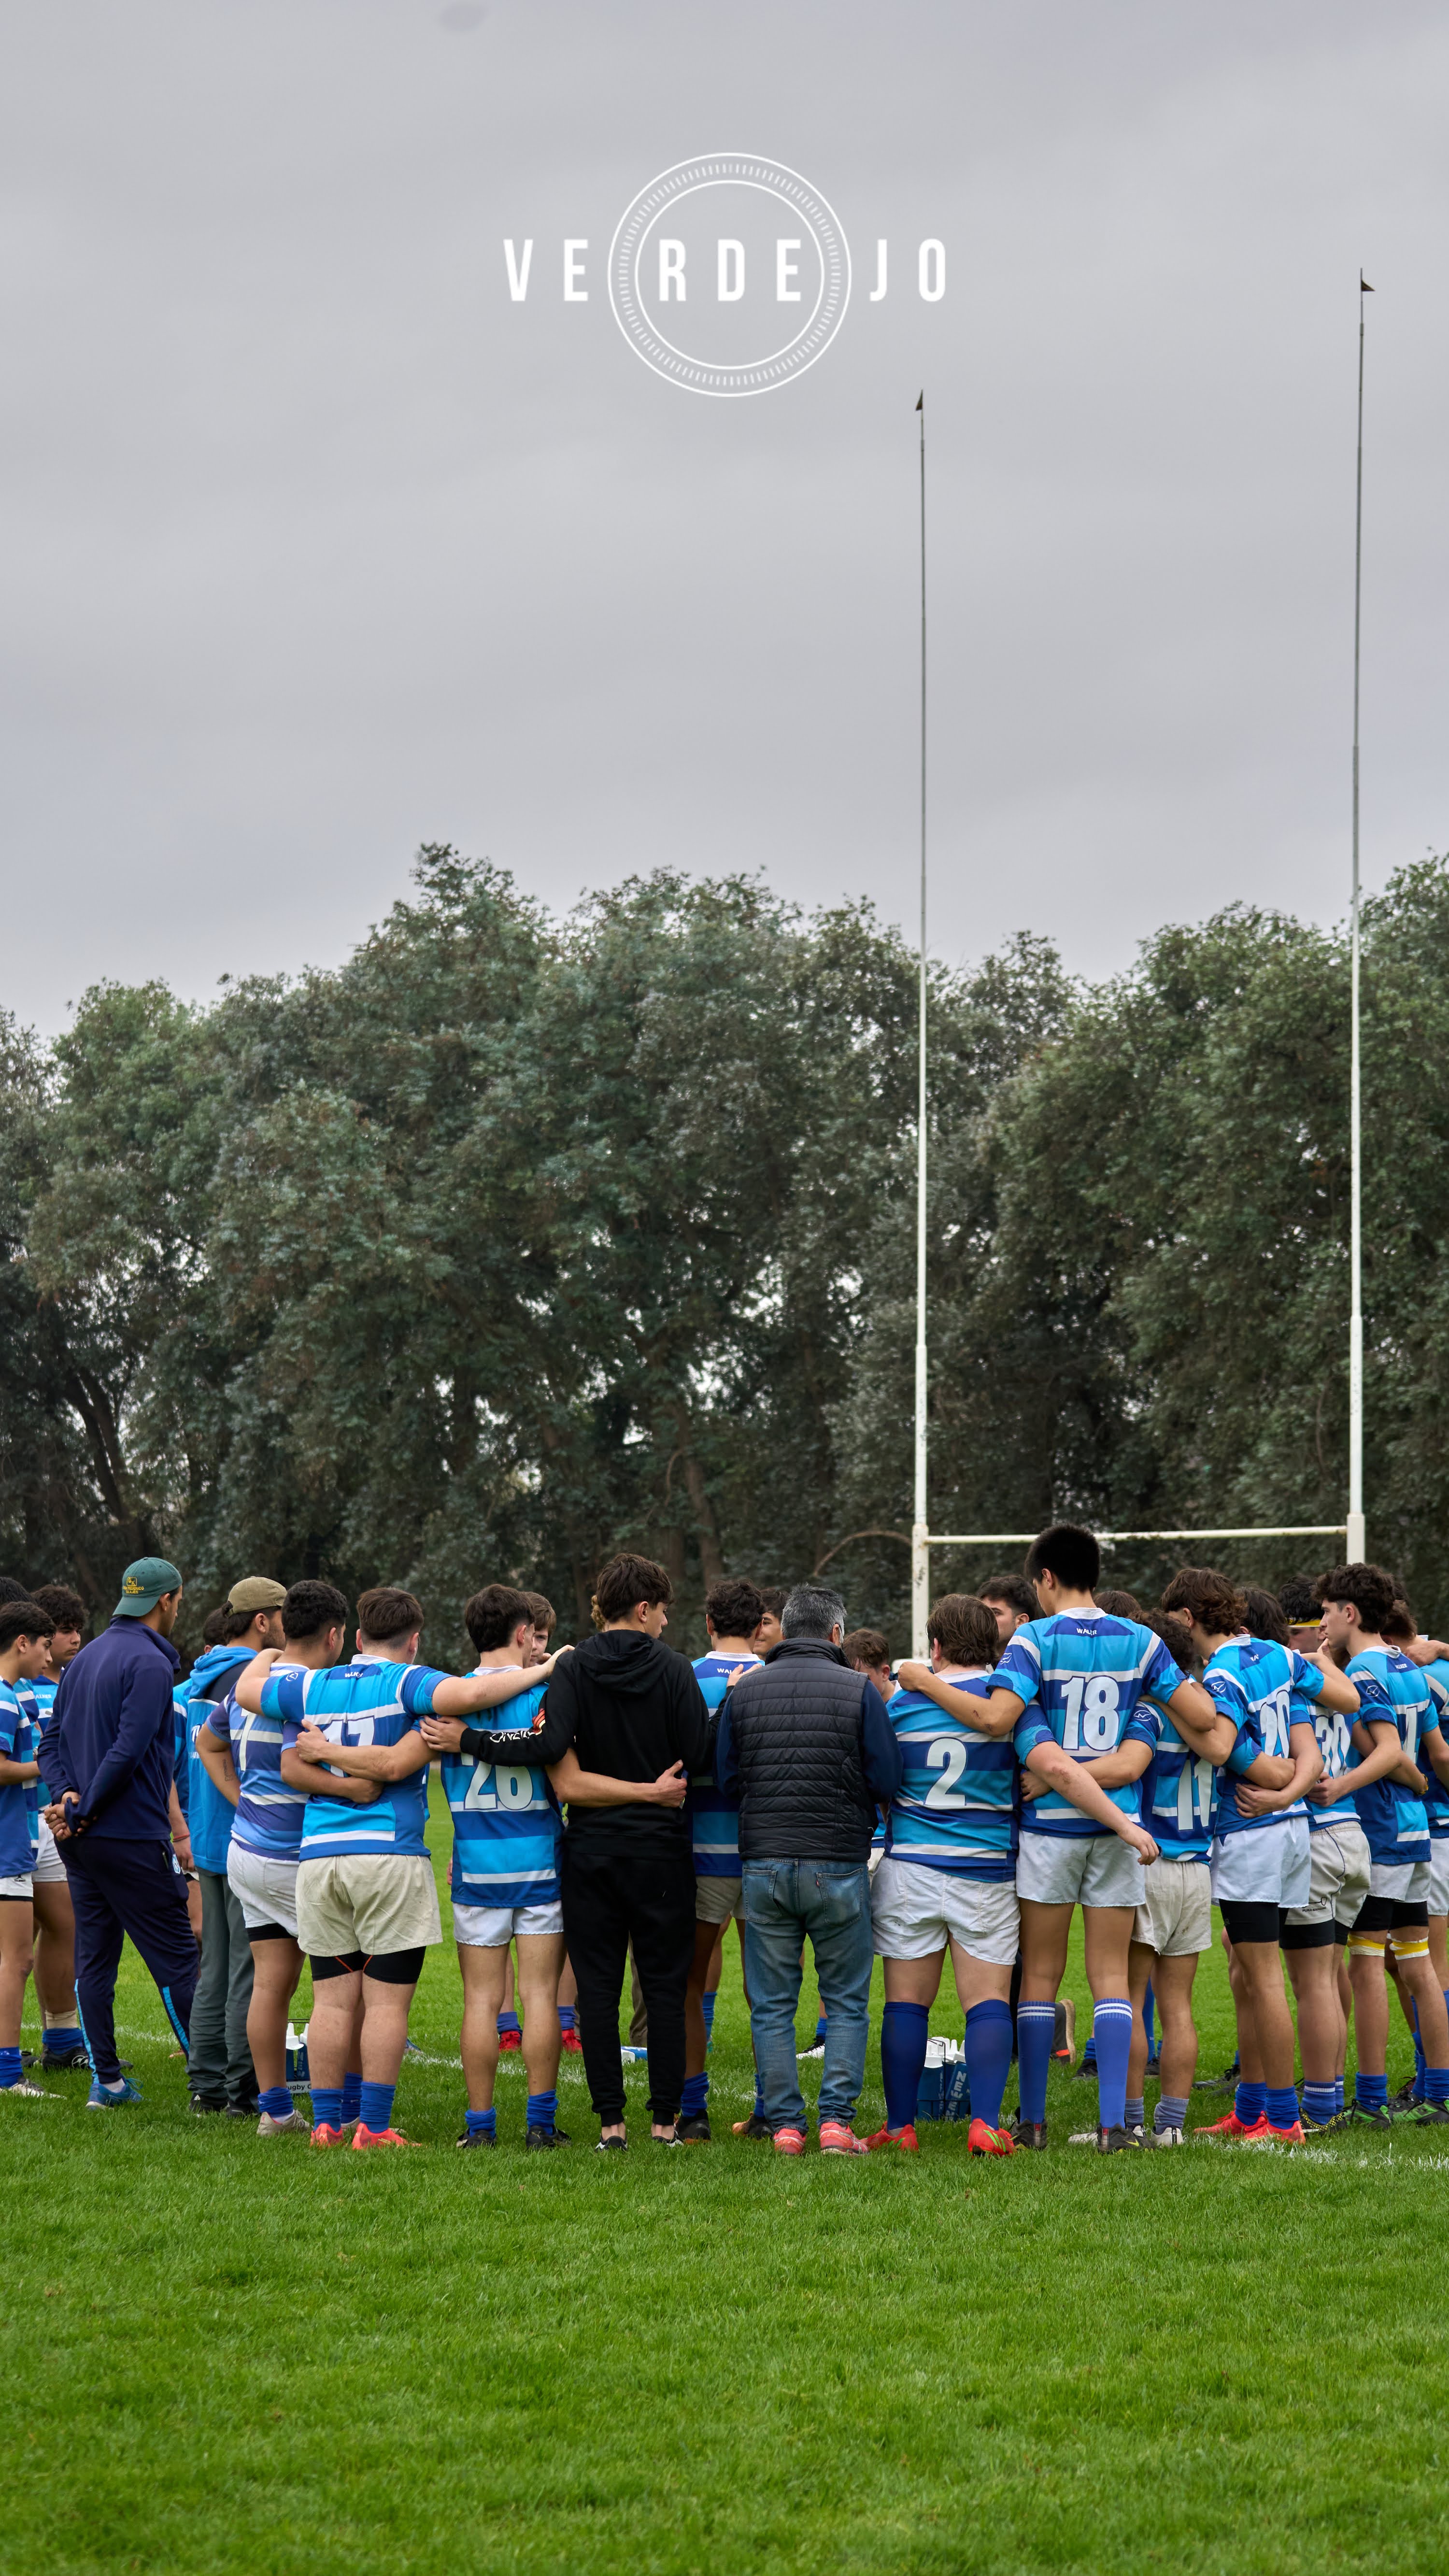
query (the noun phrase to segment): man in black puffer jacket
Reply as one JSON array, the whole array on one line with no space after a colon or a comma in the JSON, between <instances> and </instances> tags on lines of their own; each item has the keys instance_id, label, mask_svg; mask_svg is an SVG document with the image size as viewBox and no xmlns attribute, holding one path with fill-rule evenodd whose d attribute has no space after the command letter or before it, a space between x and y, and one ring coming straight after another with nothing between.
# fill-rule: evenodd
<instances>
[{"instance_id":1,"label":"man in black puffer jacket","mask_svg":"<svg viewBox=\"0 0 1449 2576\"><path fill-rule=\"evenodd\" d=\"M715 1760L717 1782L738 1794L748 1977L754 2043L768 2123L778 2152L798 2153L805 2143L805 2108L796 2073L795 2031L804 1938L810 1938L828 2028L819 2101L820 2145L828 2153L865 2152L851 2125L864 2074L873 1952L868 1860L877 1806L887 1810L902 1778L901 1754L875 1685L847 1664L842 1648L847 1616L838 1595L805 1585L790 1594L782 1615L783 1642L735 1684L721 1714Z\"/></svg>"},{"instance_id":2,"label":"man in black puffer jacket","mask_svg":"<svg viewBox=\"0 0 1449 2576\"><path fill-rule=\"evenodd\" d=\"M659 1643L673 1589L666 1569L645 1558L622 1554L601 1570L594 1601L602 1630L555 1665L529 1755L552 1771L556 1791L569 1806L559 1865L564 1933L577 1984L585 2070L605 2149L625 2146L625 2094L619 2042L619 2003L630 1941L647 2009L650 2101L654 2138L673 2145L685 2074L685 1997L695 1941L695 1879L689 1818L683 1810L688 1773L708 1769L714 1727L689 1660ZM604 1805L569 1793L578 1769L591 1776L591 1789L611 1782L638 1793Z\"/></svg>"}]
</instances>

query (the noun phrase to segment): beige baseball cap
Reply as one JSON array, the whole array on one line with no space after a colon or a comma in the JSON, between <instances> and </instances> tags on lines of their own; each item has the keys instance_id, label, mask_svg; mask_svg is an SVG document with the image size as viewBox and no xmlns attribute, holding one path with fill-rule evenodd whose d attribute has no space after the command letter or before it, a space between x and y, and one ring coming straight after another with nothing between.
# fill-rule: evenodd
<instances>
[{"instance_id":1,"label":"beige baseball cap","mask_svg":"<svg viewBox=\"0 0 1449 2576\"><path fill-rule=\"evenodd\" d=\"M249 1577L235 1583L227 1595L227 1608L235 1615L248 1615L280 1608L286 1599L286 1587L271 1578Z\"/></svg>"}]
</instances>

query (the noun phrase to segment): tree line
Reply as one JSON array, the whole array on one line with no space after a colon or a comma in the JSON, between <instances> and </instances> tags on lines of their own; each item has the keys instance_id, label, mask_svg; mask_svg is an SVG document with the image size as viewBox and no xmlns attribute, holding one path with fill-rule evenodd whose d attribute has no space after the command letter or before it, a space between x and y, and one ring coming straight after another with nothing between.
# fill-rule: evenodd
<instances>
[{"instance_id":1,"label":"tree line","mask_svg":"<svg viewBox=\"0 0 1449 2576\"><path fill-rule=\"evenodd\" d=\"M697 1646L703 1588L725 1569L780 1583L828 1566L852 1611L905 1645L913 1416L916 959L865 904L800 913L749 876L703 881L658 871L553 918L496 869L437 845L420 852L410 893L337 970L226 983L206 1006L179 1001L162 982L95 987L49 1047L9 1016L0 1026L0 1567L27 1580L68 1579L103 1613L131 1556L161 1550L186 1570L190 1629L240 1572L409 1583L442 1619L428 1652L460 1663L459 1604L486 1574L549 1592L567 1634L586 1632L594 1570L621 1543L661 1557L679 1587L676 1639ZM930 973L931 1519L938 1529L1030 1529L1069 1513L1108 1527L1341 1520L1347 1479L1348 957L1341 935L1236 906L1147 940L1130 972L1096 985L1069 977L1048 939L1025 932L977 967ZM1404 869L1364 915L1366 1498L1371 1552L1401 1569L1421 1615L1443 1624L1449 1225L1449 861ZM1288 1543L1234 1559L1262 1581L1327 1559L1329 1543ZM1152 1588L1166 1560L1121 1550L1111 1579ZM938 1586L982 1578L984 1557L937 1557Z\"/></svg>"}]
</instances>

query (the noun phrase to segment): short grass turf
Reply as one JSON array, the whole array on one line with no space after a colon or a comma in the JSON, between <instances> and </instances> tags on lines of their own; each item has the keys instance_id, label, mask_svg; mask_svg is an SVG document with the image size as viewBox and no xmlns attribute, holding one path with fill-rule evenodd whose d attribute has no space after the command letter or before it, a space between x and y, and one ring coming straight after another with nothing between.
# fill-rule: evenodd
<instances>
[{"instance_id":1,"label":"short grass turf","mask_svg":"<svg viewBox=\"0 0 1449 2576\"><path fill-rule=\"evenodd\" d=\"M48 2103L0 2103L9 2364L3 2390L12 2564L54 2570L331 2571L791 2571L1224 2570L1224 2576L1444 2564L1449 2436L1443 2267L1449 2161L1430 2135L1340 2139L1296 2152L1220 2149L1102 2160L1065 2142L1095 2114L1095 2086L1052 2075L1053 2153L968 2163L961 2127L926 2127L919 2158L781 2160L728 2134L753 2100L746 2020L732 1931L711 2063L715 2146L663 2152L649 2145L642 2068L632 2078L629 2156L598 2158L578 2060L565 2060L560 2112L574 2144L553 2158L524 2156L522 2065L503 2062L498 2153L455 2154L463 2101L455 2050L460 1988L450 1950L433 1954L419 1992L398 2113L419 2151L364 2158L191 2115L154 1992L128 1950L118 2012L146 2101L122 2115L87 2114L84 2079L47 2078ZM1199 1972L1205 2072L1233 2053L1227 1984L1216 1952ZM883 2116L874 2042L862 2117ZM948 1979L932 2028L960 2036ZM1396 2030L1391 2081L1408 2071L1408 2039ZM799 2033L811 2037L814 1987L807 1974ZM1078 1956L1070 1974L1085 2036L1086 1996ZM1198 2093L1193 2116L1215 2118L1224 2097Z\"/></svg>"}]
</instances>

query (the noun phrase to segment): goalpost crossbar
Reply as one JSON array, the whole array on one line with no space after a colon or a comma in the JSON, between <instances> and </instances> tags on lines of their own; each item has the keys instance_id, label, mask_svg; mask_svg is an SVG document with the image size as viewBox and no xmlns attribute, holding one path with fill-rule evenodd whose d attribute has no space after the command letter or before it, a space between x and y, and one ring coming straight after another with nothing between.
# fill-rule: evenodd
<instances>
[{"instance_id":1,"label":"goalpost crossbar","mask_svg":"<svg viewBox=\"0 0 1449 2576\"><path fill-rule=\"evenodd\" d=\"M1362 1558L1365 1546L1362 1514L1351 1514L1346 1522L1334 1524L1291 1524L1204 1528L1166 1528L1095 1532L1100 1544L1108 1548L1125 1545L1322 1538L1344 1539L1349 1559ZM926 1625L929 1601L929 1561L932 1548L1028 1547L1039 1532L934 1533L920 1520L912 1528L911 1594L913 1654L923 1658L926 1653Z\"/></svg>"}]
</instances>

